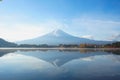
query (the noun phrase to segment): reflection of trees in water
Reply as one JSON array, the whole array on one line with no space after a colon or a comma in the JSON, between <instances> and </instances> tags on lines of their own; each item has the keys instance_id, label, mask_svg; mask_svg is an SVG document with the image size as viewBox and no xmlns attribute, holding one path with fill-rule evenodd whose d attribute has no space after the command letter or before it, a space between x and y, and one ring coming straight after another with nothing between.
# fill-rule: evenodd
<instances>
[{"instance_id":1,"label":"reflection of trees in water","mask_svg":"<svg viewBox=\"0 0 120 80\"><path fill-rule=\"evenodd\" d=\"M116 55L120 55L120 49L116 50L106 50L105 52L116 54Z\"/></svg>"},{"instance_id":2,"label":"reflection of trees in water","mask_svg":"<svg viewBox=\"0 0 120 80\"><path fill-rule=\"evenodd\" d=\"M106 52L120 55L120 49L110 49L98 48L91 48L93 49L89 48L84 48L82 49L63 49L58 51L63 52L76 52L80 51L80 53L86 53L99 52Z\"/></svg>"},{"instance_id":3,"label":"reflection of trees in water","mask_svg":"<svg viewBox=\"0 0 120 80\"><path fill-rule=\"evenodd\" d=\"M106 52L115 54L120 55L120 49L106 49L102 48L104 49L80 49L80 53L85 53L98 52Z\"/></svg>"},{"instance_id":4,"label":"reflection of trees in water","mask_svg":"<svg viewBox=\"0 0 120 80\"><path fill-rule=\"evenodd\" d=\"M33 51L41 51L45 52L49 50L47 49L20 49L19 51L27 52L31 51L35 52Z\"/></svg>"},{"instance_id":5,"label":"reflection of trees in water","mask_svg":"<svg viewBox=\"0 0 120 80\"><path fill-rule=\"evenodd\" d=\"M80 53L89 53L94 52L98 52L98 50L94 49L80 49L80 51L79 49ZM102 51L102 50L101 49L101 51Z\"/></svg>"},{"instance_id":6,"label":"reflection of trees in water","mask_svg":"<svg viewBox=\"0 0 120 80\"><path fill-rule=\"evenodd\" d=\"M79 50L69 49L59 49L60 52L79 52Z\"/></svg>"},{"instance_id":7,"label":"reflection of trees in water","mask_svg":"<svg viewBox=\"0 0 120 80\"><path fill-rule=\"evenodd\" d=\"M75 49L71 49L67 48L69 49L66 48L64 49L0 49L0 57L6 54L16 52L16 51L27 52L34 51L32 52L37 51L41 51L45 52L50 51L57 51L58 50L60 52L75 52L86 53L99 52L103 52L112 53L118 55L120 55L120 49L111 49L107 48L109 49L99 48L85 48Z\"/></svg>"}]
</instances>

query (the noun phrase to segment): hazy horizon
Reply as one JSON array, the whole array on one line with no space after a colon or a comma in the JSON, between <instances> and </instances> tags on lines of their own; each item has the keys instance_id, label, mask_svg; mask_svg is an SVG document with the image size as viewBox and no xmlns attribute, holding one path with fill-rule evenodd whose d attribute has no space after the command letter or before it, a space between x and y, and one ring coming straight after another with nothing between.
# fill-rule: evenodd
<instances>
[{"instance_id":1,"label":"hazy horizon","mask_svg":"<svg viewBox=\"0 0 120 80\"><path fill-rule=\"evenodd\" d=\"M17 41L33 38L40 36L41 36L52 31L56 29L60 29L70 34L78 37L82 37L97 40L115 40L120 41L120 1L118 0L33 0L3 0L1 1L0 2L0 38L2 38L12 42Z\"/></svg>"}]
</instances>

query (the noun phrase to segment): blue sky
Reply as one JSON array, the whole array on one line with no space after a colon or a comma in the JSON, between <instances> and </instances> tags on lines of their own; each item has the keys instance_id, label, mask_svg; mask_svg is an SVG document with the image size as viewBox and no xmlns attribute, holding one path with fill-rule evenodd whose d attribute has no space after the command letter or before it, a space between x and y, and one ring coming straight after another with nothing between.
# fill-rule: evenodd
<instances>
[{"instance_id":1,"label":"blue sky","mask_svg":"<svg viewBox=\"0 0 120 80\"><path fill-rule=\"evenodd\" d=\"M0 37L10 41L15 41L27 39L32 38L43 35L55 29L61 29L66 32L79 37L83 37L98 40L115 40L113 39L119 40L120 34L120 0L4 0L0 2Z\"/></svg>"}]
</instances>

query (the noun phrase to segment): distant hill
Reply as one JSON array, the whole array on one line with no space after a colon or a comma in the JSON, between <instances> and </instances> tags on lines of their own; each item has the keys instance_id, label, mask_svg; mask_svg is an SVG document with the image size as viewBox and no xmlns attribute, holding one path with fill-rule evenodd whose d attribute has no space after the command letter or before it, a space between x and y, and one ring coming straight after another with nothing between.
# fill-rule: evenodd
<instances>
[{"instance_id":1,"label":"distant hill","mask_svg":"<svg viewBox=\"0 0 120 80\"><path fill-rule=\"evenodd\" d=\"M13 47L17 46L17 44L10 42L7 41L1 38L0 39L0 47Z\"/></svg>"},{"instance_id":2,"label":"distant hill","mask_svg":"<svg viewBox=\"0 0 120 80\"><path fill-rule=\"evenodd\" d=\"M19 44L37 44L35 45L42 44L54 45L65 44L81 44L85 43L94 44L107 44L112 42L106 41L98 41L89 39L76 37L69 34L61 30L56 30L54 31L53 31L45 35L32 39L25 40L17 42Z\"/></svg>"}]
</instances>

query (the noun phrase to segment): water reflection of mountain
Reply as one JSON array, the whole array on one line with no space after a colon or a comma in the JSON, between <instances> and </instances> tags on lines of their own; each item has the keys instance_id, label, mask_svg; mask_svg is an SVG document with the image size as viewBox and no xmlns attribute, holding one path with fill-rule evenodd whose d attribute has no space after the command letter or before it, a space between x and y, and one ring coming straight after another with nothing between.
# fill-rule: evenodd
<instances>
[{"instance_id":1,"label":"water reflection of mountain","mask_svg":"<svg viewBox=\"0 0 120 80\"><path fill-rule=\"evenodd\" d=\"M87 57L99 55L106 55L109 53L103 52L98 51L100 52L94 52L90 53L82 54L78 51L71 51L73 52L67 51L61 52L57 50L52 51L54 50L50 50L45 52L43 51L37 51L23 52L18 51L17 53L24 55L31 56L36 58L41 59L52 64L53 65L59 67L73 60Z\"/></svg>"},{"instance_id":2,"label":"water reflection of mountain","mask_svg":"<svg viewBox=\"0 0 120 80\"><path fill-rule=\"evenodd\" d=\"M78 49L80 50L76 49L75 50L69 49L60 49L56 50L42 49L44 50L40 49L32 49L26 50L28 49L16 50L12 49L10 50L0 50L0 57L1 57L9 53L14 53L15 51L15 54L20 54L28 56L31 56L36 58L41 59L52 64L52 65L60 67L61 66L73 60L83 58L95 56L104 55L109 55L111 53L116 54L120 54L119 52L120 52L119 48L118 50L113 50L115 49L111 50L97 49Z\"/></svg>"},{"instance_id":3,"label":"water reflection of mountain","mask_svg":"<svg viewBox=\"0 0 120 80\"><path fill-rule=\"evenodd\" d=\"M13 53L17 51L15 50L3 50L5 49L2 50L1 48L0 53L0 57L1 57L9 53Z\"/></svg>"}]
</instances>

